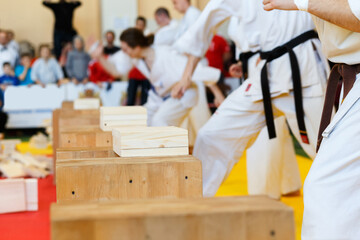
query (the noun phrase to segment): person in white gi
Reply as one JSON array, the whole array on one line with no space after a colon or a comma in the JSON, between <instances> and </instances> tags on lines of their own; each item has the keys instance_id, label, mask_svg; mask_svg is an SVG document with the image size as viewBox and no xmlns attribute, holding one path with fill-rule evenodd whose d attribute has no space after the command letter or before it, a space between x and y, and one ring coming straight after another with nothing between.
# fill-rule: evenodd
<instances>
[{"instance_id":1,"label":"person in white gi","mask_svg":"<svg viewBox=\"0 0 360 240\"><path fill-rule=\"evenodd\" d=\"M183 18L180 20L177 32L175 35L175 39L177 39L181 37L196 20L197 20L201 13L200 10L191 5L191 4L190 0L172 0L173 2L174 7L179 13L184 14Z\"/></svg>"},{"instance_id":2,"label":"person in white gi","mask_svg":"<svg viewBox=\"0 0 360 240\"><path fill-rule=\"evenodd\" d=\"M294 195L299 194L302 184L298 165L292 139L284 115L275 119L275 123L277 134L277 138L269 140L267 129L263 129L254 143L247 151L246 155L247 161L247 175L248 193L251 195L267 195L278 200L283 195ZM252 52L254 53L260 50L257 39L259 32L255 31L241 32L241 20L233 16L230 20L228 30L229 36L236 45L237 57L241 53ZM256 64L261 54L257 53L252 56L248 61L248 76L259 74L256 70ZM235 77L244 77L241 64L240 67L240 75ZM240 63L231 66L231 70L235 69Z\"/></svg>"},{"instance_id":3,"label":"person in white gi","mask_svg":"<svg viewBox=\"0 0 360 240\"><path fill-rule=\"evenodd\" d=\"M360 34L360 1L354 0L331 1L325 0L276 0L264 0L266 10L278 9L289 10L295 10L299 9L313 14L315 23L327 57L332 61L339 64L334 67L330 76L326 99L330 99L333 88L329 86L338 83L331 80L338 80L339 74L344 78L343 94L345 98L341 97L339 108L329 125L324 125L320 133L323 138L316 158L307 177L304 188L304 214L302 232L302 239L306 240L321 239L332 240L330 239L356 240L360 239L360 129L359 125L360 117ZM326 114L332 114L326 109L331 108L332 101L329 101L330 105L325 104L323 115L323 120L328 120ZM347 86L349 81L353 88Z\"/></svg>"},{"instance_id":4,"label":"person in white gi","mask_svg":"<svg viewBox=\"0 0 360 240\"><path fill-rule=\"evenodd\" d=\"M196 87L189 88L181 99L177 99L171 98L170 94L172 86L180 80L185 68L187 60L186 56L178 53L169 46L161 46L151 47L152 43L152 36L145 37L142 32L134 28L130 28L122 33L120 40L122 50L113 55L108 62L104 57L100 57L100 61L105 68L115 76L125 75L134 65L148 78L153 87L149 94L148 101L145 106L148 112L148 122L149 126L179 126L194 105L196 105L198 96ZM220 78L221 73L220 70L210 67L199 65L192 76L193 82L203 82L209 85L211 89L216 88L216 83ZM101 55L101 46L99 46L94 55Z\"/></svg>"},{"instance_id":5,"label":"person in white gi","mask_svg":"<svg viewBox=\"0 0 360 240\"><path fill-rule=\"evenodd\" d=\"M154 45L166 45L170 46L176 41L175 36L177 33L178 28L178 24L176 20L171 19L171 17L169 12L166 8L160 7L162 8L158 8L155 12L155 20L158 26L159 27L155 33Z\"/></svg>"},{"instance_id":6,"label":"person in white gi","mask_svg":"<svg viewBox=\"0 0 360 240\"><path fill-rule=\"evenodd\" d=\"M228 97L213 116L199 132L193 154L203 162L203 189L205 198L213 196L234 165L242 155L244 151L258 135L262 128L266 126L266 120L264 110L264 105L263 96L261 89L261 71L265 63L264 59L257 66L258 73L251 77L237 90ZM212 35L218 25L231 16L236 16L241 19L243 32L253 31L257 28L259 46L263 52L269 51L288 42L297 37L312 30L314 26L309 15L305 13L295 12L274 12L270 13L263 11L261 1L231 0L211 0L200 17L175 45L184 52L190 53L197 57L190 57L182 80L172 88L172 97L180 97L190 84L190 75L198 60L204 53L211 40ZM289 55L285 54L271 62L267 67L269 74L265 74L269 79L269 90L275 118L284 114L295 136L302 145L304 149L311 157L315 157L316 134L320 120L319 112L323 102L324 87L326 79L326 61L319 52L320 44L318 40L313 38L299 44L293 48L294 55L302 58L298 63L302 83L301 81L304 110L304 118L308 139L302 139L300 134L296 116L291 66ZM306 144L301 140L308 140L310 144Z\"/></svg>"}]
</instances>

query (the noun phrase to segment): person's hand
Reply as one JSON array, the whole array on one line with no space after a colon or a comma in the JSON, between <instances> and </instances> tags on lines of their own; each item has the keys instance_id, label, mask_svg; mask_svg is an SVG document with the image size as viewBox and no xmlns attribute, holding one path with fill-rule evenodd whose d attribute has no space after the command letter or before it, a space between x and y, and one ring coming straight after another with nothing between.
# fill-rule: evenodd
<instances>
[{"instance_id":1,"label":"person's hand","mask_svg":"<svg viewBox=\"0 0 360 240\"><path fill-rule=\"evenodd\" d=\"M83 85L84 83L84 85L88 83L89 81L89 79L88 78L84 78L82 82Z\"/></svg>"},{"instance_id":2,"label":"person's hand","mask_svg":"<svg viewBox=\"0 0 360 240\"><path fill-rule=\"evenodd\" d=\"M95 50L91 52L91 58L94 59L98 59L102 57L103 55L103 44L100 43L95 49Z\"/></svg>"},{"instance_id":3,"label":"person's hand","mask_svg":"<svg viewBox=\"0 0 360 240\"><path fill-rule=\"evenodd\" d=\"M79 81L75 78L72 78L71 80L73 84L78 85Z\"/></svg>"},{"instance_id":4,"label":"person's hand","mask_svg":"<svg viewBox=\"0 0 360 240\"><path fill-rule=\"evenodd\" d=\"M96 85L101 89L103 88L103 83L102 82L98 82Z\"/></svg>"},{"instance_id":5,"label":"person's hand","mask_svg":"<svg viewBox=\"0 0 360 240\"><path fill-rule=\"evenodd\" d=\"M229 69L229 73L232 77L237 78L241 78L243 75L243 71L242 64L243 63L239 62L235 64L232 64Z\"/></svg>"},{"instance_id":6,"label":"person's hand","mask_svg":"<svg viewBox=\"0 0 360 240\"><path fill-rule=\"evenodd\" d=\"M45 84L38 80L37 82L36 80L36 84L42 86L40 87L44 88L47 86Z\"/></svg>"},{"instance_id":7,"label":"person's hand","mask_svg":"<svg viewBox=\"0 0 360 240\"><path fill-rule=\"evenodd\" d=\"M171 97L173 98L180 99L184 95L185 91L191 87L191 80L181 80L173 86L171 93Z\"/></svg>"},{"instance_id":8,"label":"person's hand","mask_svg":"<svg viewBox=\"0 0 360 240\"><path fill-rule=\"evenodd\" d=\"M224 95L220 94L222 95L219 94L218 96L215 96L214 103L217 108L222 104L225 99Z\"/></svg>"},{"instance_id":9,"label":"person's hand","mask_svg":"<svg viewBox=\"0 0 360 240\"><path fill-rule=\"evenodd\" d=\"M5 91L7 87L7 85L5 84L1 84L0 88L1 88L2 91Z\"/></svg>"},{"instance_id":10,"label":"person's hand","mask_svg":"<svg viewBox=\"0 0 360 240\"><path fill-rule=\"evenodd\" d=\"M283 10L298 10L297 6L295 5L294 0L263 0L264 10L269 11L276 9Z\"/></svg>"}]
</instances>

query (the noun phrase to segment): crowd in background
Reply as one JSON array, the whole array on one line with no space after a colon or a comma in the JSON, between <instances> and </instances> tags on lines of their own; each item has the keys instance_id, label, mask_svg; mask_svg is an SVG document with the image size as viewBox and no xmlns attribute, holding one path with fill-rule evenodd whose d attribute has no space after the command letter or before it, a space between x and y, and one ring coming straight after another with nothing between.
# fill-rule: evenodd
<instances>
[{"instance_id":1,"label":"crowd in background","mask_svg":"<svg viewBox=\"0 0 360 240\"><path fill-rule=\"evenodd\" d=\"M118 76L113 76L103 68L100 62L94 57L90 57L91 45L89 52L85 50L85 44L84 40L77 32L74 28L72 22L74 10L82 4L78 1L67 1L61 0L55 3L47 0L42 3L43 5L53 11L55 18L53 45L41 44L37 52L30 43L25 41L19 43L14 40L15 36L12 30L0 30L0 85L2 90L5 90L7 86L30 85L36 84L44 87L48 84L56 84L60 85L69 81L78 84L92 82L100 86L104 82L112 82L116 80L120 80ZM219 68L226 77L227 72L223 62L230 61L231 57L229 44L225 39L216 34L206 56L210 66ZM146 103L147 97L147 93L151 86L149 82L138 69L134 68L129 72L128 78L129 80L127 104L132 105L136 104L137 93L139 86L141 89L141 104ZM166 8L158 8L155 13L155 19L159 27L155 33L155 44L157 39L162 39L163 43L158 42L157 44L166 44L166 37L160 36L164 30L169 31L174 26L176 21L171 19L169 12ZM114 31L107 31L104 36L104 54L111 56L121 49L115 45L116 36ZM147 20L141 16L136 19L135 26L146 34L151 34L147 27Z\"/></svg>"}]
</instances>

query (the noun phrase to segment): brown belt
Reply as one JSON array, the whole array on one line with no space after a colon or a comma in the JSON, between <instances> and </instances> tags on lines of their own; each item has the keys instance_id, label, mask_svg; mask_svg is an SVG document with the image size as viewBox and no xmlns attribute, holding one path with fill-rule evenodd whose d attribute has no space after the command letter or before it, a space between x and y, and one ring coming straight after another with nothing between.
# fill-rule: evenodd
<instances>
[{"instance_id":1,"label":"brown belt","mask_svg":"<svg viewBox=\"0 0 360 240\"><path fill-rule=\"evenodd\" d=\"M345 98L352 88L356 80L356 76L360 71L360 64L354 65L340 64L336 64L332 69L330 75L327 87L324 106L319 131L318 137L317 152L321 144L323 138L322 134L330 123L333 110L336 101L336 97L339 86L341 89L342 85L338 83L343 83L344 87L344 91L343 100Z\"/></svg>"}]
</instances>

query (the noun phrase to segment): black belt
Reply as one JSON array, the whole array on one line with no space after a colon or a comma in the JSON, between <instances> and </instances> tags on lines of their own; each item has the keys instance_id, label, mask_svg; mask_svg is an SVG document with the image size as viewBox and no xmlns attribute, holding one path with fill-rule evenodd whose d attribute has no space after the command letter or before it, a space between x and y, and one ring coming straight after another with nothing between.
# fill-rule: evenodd
<instances>
[{"instance_id":1,"label":"black belt","mask_svg":"<svg viewBox=\"0 0 360 240\"><path fill-rule=\"evenodd\" d=\"M248 77L248 63L250 58L259 53L259 51L255 52L248 51L250 52L245 52L240 54L239 59L242 63L242 66L244 79L247 79Z\"/></svg>"},{"instance_id":2,"label":"black belt","mask_svg":"<svg viewBox=\"0 0 360 240\"><path fill-rule=\"evenodd\" d=\"M360 73L360 64L354 65L340 64L336 64L332 69L329 78L325 97L325 101L319 130L317 150L318 151L321 144L323 138L322 134L330 123L333 110L334 104L336 105L338 99L340 94L337 94L344 84L343 93L343 98L344 100L352 88L356 80L356 75Z\"/></svg>"},{"instance_id":3,"label":"black belt","mask_svg":"<svg viewBox=\"0 0 360 240\"><path fill-rule=\"evenodd\" d=\"M309 140L305 125L304 116L302 92L301 76L298 61L294 52L293 49L297 46L311 39L318 38L318 34L313 30L311 30L302 34L281 46L276 48L271 51L265 52L260 52L260 58L266 60L266 62L261 72L261 83L263 98L264 109L265 113L267 126L270 139L276 138L276 134L271 100L271 96L269 84L268 73L267 65L272 61L288 53L290 60L292 73L293 87L295 102L296 115L302 141L307 144L309 144Z\"/></svg>"}]
</instances>

